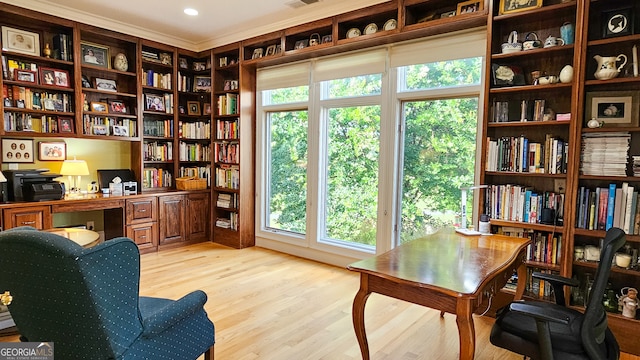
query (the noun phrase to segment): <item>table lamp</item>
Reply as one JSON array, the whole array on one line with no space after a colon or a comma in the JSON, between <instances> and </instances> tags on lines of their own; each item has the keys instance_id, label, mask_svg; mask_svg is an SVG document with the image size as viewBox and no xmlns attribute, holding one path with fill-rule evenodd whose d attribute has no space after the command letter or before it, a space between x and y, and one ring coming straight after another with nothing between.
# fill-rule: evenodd
<instances>
[{"instance_id":1,"label":"table lamp","mask_svg":"<svg viewBox=\"0 0 640 360\"><path fill-rule=\"evenodd\" d=\"M477 189L488 188L488 185L473 185L475 186L463 187L460 188L461 192L461 218L460 227L456 231L467 234L472 235L478 235L481 233L478 231L467 229L466 207L467 205L467 191Z\"/></svg>"},{"instance_id":2,"label":"table lamp","mask_svg":"<svg viewBox=\"0 0 640 360\"><path fill-rule=\"evenodd\" d=\"M1 171L0 172L0 202L7 202L8 200L8 193L7 180L5 176L3 175Z\"/></svg>"},{"instance_id":3,"label":"table lamp","mask_svg":"<svg viewBox=\"0 0 640 360\"><path fill-rule=\"evenodd\" d=\"M68 176L69 182L69 194L80 194L80 184L81 176L85 175L89 175L88 167L86 161L82 160L77 160L74 155L74 160L65 160L62 165L60 172L61 176L62 175ZM73 181L73 176L77 176L75 184Z\"/></svg>"}]
</instances>

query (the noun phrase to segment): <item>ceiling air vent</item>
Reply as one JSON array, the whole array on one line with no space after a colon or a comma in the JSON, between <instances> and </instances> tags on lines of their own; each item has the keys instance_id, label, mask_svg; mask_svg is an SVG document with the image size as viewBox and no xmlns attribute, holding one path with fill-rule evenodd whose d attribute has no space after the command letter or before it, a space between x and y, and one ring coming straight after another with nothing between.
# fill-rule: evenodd
<instances>
[{"instance_id":1,"label":"ceiling air vent","mask_svg":"<svg viewBox=\"0 0 640 360\"><path fill-rule=\"evenodd\" d=\"M310 4L319 2L321 0L294 0L286 3L287 6L291 7L296 9L302 7L306 5L310 5Z\"/></svg>"}]
</instances>

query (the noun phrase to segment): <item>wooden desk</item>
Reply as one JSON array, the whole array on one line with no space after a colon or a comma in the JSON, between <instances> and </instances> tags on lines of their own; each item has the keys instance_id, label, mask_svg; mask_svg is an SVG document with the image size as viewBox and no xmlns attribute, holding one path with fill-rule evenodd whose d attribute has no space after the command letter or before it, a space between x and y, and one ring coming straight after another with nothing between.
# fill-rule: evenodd
<instances>
[{"instance_id":1,"label":"wooden desk","mask_svg":"<svg viewBox=\"0 0 640 360\"><path fill-rule=\"evenodd\" d=\"M489 297L501 289L510 277L513 270L517 268L519 280L515 298L520 299L524 291L524 281L526 274L524 263L524 251L530 240L526 239L496 235L484 236L461 236L452 229L446 229L427 237L408 242L386 253L351 264L347 269L361 273L360 288L355 297L353 305L353 324L364 360L370 358L364 322L364 309L367 298L373 292L454 314L459 331L460 359L469 360L474 359L475 345L475 333L472 314L485 308Z\"/></svg>"}]
</instances>

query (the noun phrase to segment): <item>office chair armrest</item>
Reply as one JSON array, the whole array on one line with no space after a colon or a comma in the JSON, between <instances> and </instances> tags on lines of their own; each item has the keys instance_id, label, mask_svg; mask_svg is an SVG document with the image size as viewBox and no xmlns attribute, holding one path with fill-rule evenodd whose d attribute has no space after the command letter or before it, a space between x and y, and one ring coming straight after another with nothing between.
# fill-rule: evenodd
<instances>
[{"instance_id":1,"label":"office chair armrest","mask_svg":"<svg viewBox=\"0 0 640 360\"><path fill-rule=\"evenodd\" d=\"M207 294L200 290L196 290L175 301L170 300L166 301L166 305L156 309L153 313L143 319L143 336L151 336L156 335L173 326L181 320L193 314L197 311L202 311L207 300Z\"/></svg>"},{"instance_id":2,"label":"office chair armrest","mask_svg":"<svg viewBox=\"0 0 640 360\"><path fill-rule=\"evenodd\" d=\"M579 285L579 281L576 279L569 278L558 275L546 273L534 272L531 277L547 281L552 285L553 291L557 305L566 306L566 304L563 287L566 285L574 287Z\"/></svg>"},{"instance_id":3,"label":"office chair armrest","mask_svg":"<svg viewBox=\"0 0 640 360\"><path fill-rule=\"evenodd\" d=\"M569 323L569 317L564 312L559 309L554 308L554 306L543 302L514 302L510 304L510 310L519 313L535 318L537 320L541 320L545 322L551 322L560 323L565 325Z\"/></svg>"}]
</instances>

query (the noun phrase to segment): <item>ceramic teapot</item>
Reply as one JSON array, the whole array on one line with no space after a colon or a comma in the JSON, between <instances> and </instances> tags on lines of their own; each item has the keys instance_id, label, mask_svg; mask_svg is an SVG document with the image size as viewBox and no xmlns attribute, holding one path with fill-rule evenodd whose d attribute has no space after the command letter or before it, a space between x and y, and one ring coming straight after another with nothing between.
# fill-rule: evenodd
<instances>
[{"instance_id":1,"label":"ceramic teapot","mask_svg":"<svg viewBox=\"0 0 640 360\"><path fill-rule=\"evenodd\" d=\"M617 56L605 56L595 55L594 58L598 63L596 72L594 74L595 78L599 80L605 80L614 78L618 76L621 70L627 63L627 57L625 54L621 54ZM619 61L623 61L620 66L616 67L616 63Z\"/></svg>"}]
</instances>

